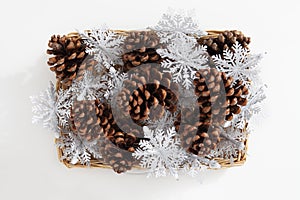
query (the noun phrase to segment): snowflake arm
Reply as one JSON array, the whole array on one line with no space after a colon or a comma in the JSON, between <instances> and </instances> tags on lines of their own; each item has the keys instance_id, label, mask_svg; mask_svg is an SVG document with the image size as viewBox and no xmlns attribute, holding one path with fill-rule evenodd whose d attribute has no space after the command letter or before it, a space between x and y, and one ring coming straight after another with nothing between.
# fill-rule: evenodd
<instances>
[{"instance_id":1,"label":"snowflake arm","mask_svg":"<svg viewBox=\"0 0 300 200\"><path fill-rule=\"evenodd\" d=\"M58 124L64 128L65 128L69 126L69 120L71 112L71 108L73 104L73 93L71 88L70 88L66 90L60 89L58 92L57 98L55 106L55 111L58 118Z\"/></svg>"},{"instance_id":2,"label":"snowflake arm","mask_svg":"<svg viewBox=\"0 0 300 200\"><path fill-rule=\"evenodd\" d=\"M114 103L116 103L113 101L117 100L113 97L116 95L123 89L124 85L124 81L128 79L128 74L119 72L112 67L111 67L108 74L107 73L106 79L108 79L107 85L107 89L104 95L105 98L110 101Z\"/></svg>"},{"instance_id":3,"label":"snowflake arm","mask_svg":"<svg viewBox=\"0 0 300 200\"><path fill-rule=\"evenodd\" d=\"M104 92L107 88L106 84L106 80L102 80L104 79L100 77L102 76L94 76L90 71L86 71L84 75L82 80L78 81L74 81L74 82L71 89L75 94L77 96L77 100L79 101L84 100L93 100L101 98L104 94Z\"/></svg>"},{"instance_id":4,"label":"snowflake arm","mask_svg":"<svg viewBox=\"0 0 300 200\"><path fill-rule=\"evenodd\" d=\"M55 89L54 85L51 81L50 83L47 90L43 92L38 96L31 96L30 98L33 105L32 110L32 111L34 115L32 119L32 123L35 124L42 123L44 128L45 128L56 133L58 133L58 119L56 115L56 100Z\"/></svg>"}]
</instances>

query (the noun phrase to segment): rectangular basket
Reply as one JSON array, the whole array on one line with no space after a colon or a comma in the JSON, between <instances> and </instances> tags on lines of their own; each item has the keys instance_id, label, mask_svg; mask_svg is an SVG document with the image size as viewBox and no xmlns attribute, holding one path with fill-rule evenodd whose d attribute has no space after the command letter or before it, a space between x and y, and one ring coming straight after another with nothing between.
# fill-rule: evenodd
<instances>
[{"instance_id":1,"label":"rectangular basket","mask_svg":"<svg viewBox=\"0 0 300 200\"><path fill-rule=\"evenodd\" d=\"M231 159L219 158L214 158L214 160L218 162L221 166L221 168L227 168L235 166L240 166L244 164L246 160L246 154L248 146L248 133L245 142L244 140L245 148L242 150L238 151L237 155L238 156ZM63 158L63 149L59 148L57 148L59 160L67 167L69 168L76 167L84 168L88 167L99 168L112 168L102 160L100 159L95 159L92 157L90 161L90 166L80 164L80 163L74 164L76 165L69 163L71 162ZM209 30L207 35L196 39L212 39L217 38L219 34L225 32L223 31ZM113 32L126 36L130 32L121 30L117 30ZM74 32L67 35L67 37L79 37L78 33ZM59 81L58 83L57 81L56 88L57 90L61 88L63 88ZM138 169L142 169L141 168L140 166L134 166L134 168ZM246 132L246 126L243 131ZM56 138L55 143L58 142ZM60 134L63 135L62 131Z\"/></svg>"}]
</instances>

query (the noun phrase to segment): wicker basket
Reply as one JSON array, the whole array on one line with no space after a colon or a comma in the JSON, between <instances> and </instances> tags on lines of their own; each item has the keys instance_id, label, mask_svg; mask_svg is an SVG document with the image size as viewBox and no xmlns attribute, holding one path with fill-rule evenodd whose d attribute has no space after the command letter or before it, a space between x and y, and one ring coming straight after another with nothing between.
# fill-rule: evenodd
<instances>
[{"instance_id":1,"label":"wicker basket","mask_svg":"<svg viewBox=\"0 0 300 200\"><path fill-rule=\"evenodd\" d=\"M238 152L238 156L232 159L216 158L213 159L218 162L221 166L221 168L227 168L235 166L240 166L244 164L246 160L247 151L248 147L248 135L247 133L247 137L244 143L246 148ZM111 168L110 166L106 164L103 160L99 159L93 159L93 157L90 161L90 166L80 164L80 163L74 164L76 165L72 164L67 160L62 158L63 153L61 148L57 148L59 160L67 167L70 168L76 167L81 168L91 167L94 168ZM202 38L195 38L200 40L202 39L217 38L220 33L225 32L223 31L210 30L205 32L209 33L205 36L200 37ZM113 32L126 36L128 35L129 31L117 30ZM67 35L67 37L80 37L78 33L76 32L72 32ZM61 84L57 81L56 88L57 90L61 88L62 88ZM135 169L141 169L141 167L139 166L134 166ZM246 126L243 131L246 132ZM56 144L57 140L56 138L55 142ZM62 135L65 133L61 133Z\"/></svg>"}]
</instances>

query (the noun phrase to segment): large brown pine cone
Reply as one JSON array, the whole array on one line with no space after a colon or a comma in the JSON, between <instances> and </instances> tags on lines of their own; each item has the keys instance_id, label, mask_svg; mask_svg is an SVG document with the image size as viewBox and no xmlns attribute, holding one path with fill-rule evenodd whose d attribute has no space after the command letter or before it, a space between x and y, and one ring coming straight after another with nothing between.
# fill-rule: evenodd
<instances>
[{"instance_id":1,"label":"large brown pine cone","mask_svg":"<svg viewBox=\"0 0 300 200\"><path fill-rule=\"evenodd\" d=\"M197 72L196 75L197 79L194 79L195 93L198 98L198 109L183 109L175 125L179 131L183 147L194 154L201 155L206 155L213 149L216 147L221 138L221 129L218 127L223 125L226 120L230 121L233 117L234 114L239 114L241 110L240 106L244 106L248 103L244 97L248 92L247 88L239 82L232 85L233 77L226 77L225 73L221 72L214 68L209 68Z\"/></svg>"},{"instance_id":2,"label":"large brown pine cone","mask_svg":"<svg viewBox=\"0 0 300 200\"><path fill-rule=\"evenodd\" d=\"M71 112L71 118L70 118L72 123L71 128L74 133L78 135L83 139L89 142L100 139L100 134L103 134L103 130L100 126L100 119L98 118L99 110L97 105L99 101L91 100L85 100L83 101L74 101L73 106Z\"/></svg>"},{"instance_id":3,"label":"large brown pine cone","mask_svg":"<svg viewBox=\"0 0 300 200\"><path fill-rule=\"evenodd\" d=\"M133 127L135 126L128 127L129 122L126 121L126 119L121 119L114 117L114 114L117 115L118 113L113 113L111 106L108 104L103 102L99 102L98 109L99 109L98 116L100 123L99 123L101 128L103 128L104 137L106 138L114 144L119 148L126 150L129 150L136 147L138 143L138 137L142 137L142 129L139 127Z\"/></svg>"},{"instance_id":4,"label":"large brown pine cone","mask_svg":"<svg viewBox=\"0 0 300 200\"><path fill-rule=\"evenodd\" d=\"M134 162L135 161L132 156L132 152L134 152L136 147L138 147L139 140L138 136L141 136L142 132L140 128L140 130L134 129L133 131L132 127L127 127L126 131L127 130L132 130L128 132L124 131L119 127L126 126L126 122L122 121L115 121L111 107L106 103L102 103L100 102L98 106L99 110L98 116L100 120L100 126L104 129L101 139L98 143L100 151L105 163L112 167L115 172L120 173L126 172L126 171L131 169Z\"/></svg>"},{"instance_id":5,"label":"large brown pine cone","mask_svg":"<svg viewBox=\"0 0 300 200\"><path fill-rule=\"evenodd\" d=\"M125 52L122 57L124 63L124 67L123 67L125 72L144 63L153 63L158 62L162 59L161 58L156 52L156 48L160 48L159 38L154 31L131 31L124 42L124 48Z\"/></svg>"},{"instance_id":6,"label":"large brown pine cone","mask_svg":"<svg viewBox=\"0 0 300 200\"><path fill-rule=\"evenodd\" d=\"M172 114L176 111L177 107L177 95L172 91L177 91L177 84L171 82L172 77L170 73L162 73L162 70L158 64L151 63L153 64L148 63L140 66L140 67L130 71L132 75L130 79L125 81L124 87L121 91L116 97L118 106L122 112L126 115L130 115L133 120L137 123L142 122L147 119L156 120L160 118L164 115L165 110L169 110Z\"/></svg>"},{"instance_id":7,"label":"large brown pine cone","mask_svg":"<svg viewBox=\"0 0 300 200\"><path fill-rule=\"evenodd\" d=\"M58 80L62 82L62 84L66 86L70 86L73 80L76 78L78 70L82 62L86 58L85 47L82 40L78 37L72 37L56 35L53 35L49 41L48 45L50 49L47 50L47 54L54 56L48 59L48 64L51 71L55 72Z\"/></svg>"},{"instance_id":8,"label":"large brown pine cone","mask_svg":"<svg viewBox=\"0 0 300 200\"><path fill-rule=\"evenodd\" d=\"M208 35L208 36L203 37L198 40L198 43L202 45L206 45L207 47L207 51L209 54L211 56L219 54L223 55L223 50L230 48L237 42L238 42L245 48L249 45L250 41L250 37L246 37L242 32L236 30L232 30L230 31L225 31L221 33L219 33L217 37Z\"/></svg>"},{"instance_id":9,"label":"large brown pine cone","mask_svg":"<svg viewBox=\"0 0 300 200\"><path fill-rule=\"evenodd\" d=\"M86 56L86 58L84 59L79 67L74 80L79 81L83 79L85 72L89 71L93 73L92 74L96 75L100 75L95 73L97 73L95 69L95 66L99 63L92 57L94 56Z\"/></svg>"}]
</instances>

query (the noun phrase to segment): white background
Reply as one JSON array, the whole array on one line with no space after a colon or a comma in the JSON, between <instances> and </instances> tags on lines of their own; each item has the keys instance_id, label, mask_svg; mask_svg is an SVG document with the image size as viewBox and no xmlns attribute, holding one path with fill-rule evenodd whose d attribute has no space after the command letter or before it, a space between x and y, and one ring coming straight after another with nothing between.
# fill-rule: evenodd
<instances>
[{"instance_id":1,"label":"white background","mask_svg":"<svg viewBox=\"0 0 300 200\"><path fill-rule=\"evenodd\" d=\"M130 1L63 1L59 0L43 1L28 0L24 1L11 1L1 2L0 13L0 55L1 59L0 74L0 199L44 199L48 200L105 199L205 199L299 199L300 172L299 157L300 132L298 127L300 123L299 96L299 45L299 1L229 1L170 0ZM67 169L58 161L52 135L40 127L31 125L31 104L28 97L45 89L54 76L48 69L46 51L48 38L53 34L65 34L74 30L94 28L105 23L114 29L140 29L156 23L169 6L176 8L195 9L200 23L204 29L237 29L252 37L251 49L257 52L268 52L261 63L263 80L269 85L264 113L250 139L248 160L244 166L220 171L210 171L203 174L201 181L184 176L177 182L172 177L159 179L147 179L142 175L115 175L111 170L91 169Z\"/></svg>"}]
</instances>

